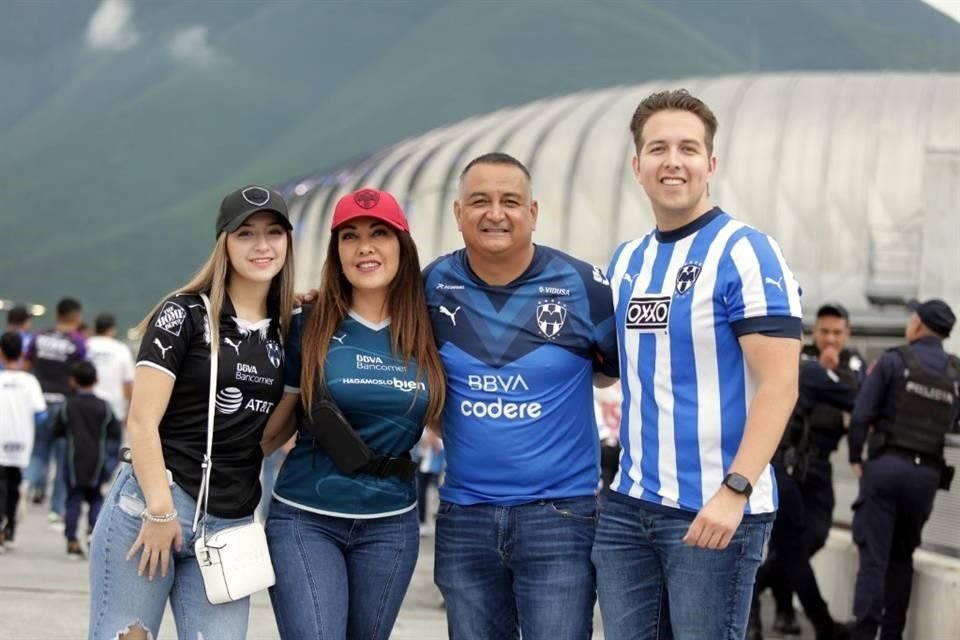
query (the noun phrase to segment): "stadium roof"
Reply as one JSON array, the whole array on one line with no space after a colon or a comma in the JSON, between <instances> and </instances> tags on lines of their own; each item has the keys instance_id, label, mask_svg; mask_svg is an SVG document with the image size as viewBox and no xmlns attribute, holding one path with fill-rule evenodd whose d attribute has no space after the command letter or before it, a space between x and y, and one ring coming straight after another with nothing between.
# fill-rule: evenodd
<instances>
[{"instance_id":1,"label":"stadium roof","mask_svg":"<svg viewBox=\"0 0 960 640\"><path fill-rule=\"evenodd\" d=\"M648 201L629 168L634 149L627 125L639 100L660 89L684 87L710 105L720 121L715 148L719 166L711 185L713 201L735 216L775 236L802 283L807 314L826 299L843 301L862 328L900 326L905 313L896 303L911 297L943 297L960 310L960 227L956 211L960 196L960 73L848 73L742 75L652 82L550 98L472 118L410 138L352 162L286 185L297 230L298 287L316 286L328 238L329 221L336 198L357 188L371 186L391 191L405 207L424 262L462 245L452 214L459 172L472 157L494 150L512 154L529 166L540 211L535 240L604 266L618 243L645 233L654 224Z\"/></svg>"}]
</instances>

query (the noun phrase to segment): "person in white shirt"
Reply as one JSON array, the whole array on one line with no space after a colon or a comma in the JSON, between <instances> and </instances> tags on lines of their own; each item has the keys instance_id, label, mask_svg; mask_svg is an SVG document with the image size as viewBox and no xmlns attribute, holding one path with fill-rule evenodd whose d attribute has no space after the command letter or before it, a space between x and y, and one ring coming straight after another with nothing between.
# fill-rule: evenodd
<instances>
[{"instance_id":1,"label":"person in white shirt","mask_svg":"<svg viewBox=\"0 0 960 640\"><path fill-rule=\"evenodd\" d=\"M20 494L19 487L22 480L22 469L29 464L33 446L35 423L46 421L46 404L38 380L30 373L18 370L18 362L22 354L22 338L19 332L6 332L0 338L0 432L0 525L0 554L13 541L16 515Z\"/></svg>"},{"instance_id":2,"label":"person in white shirt","mask_svg":"<svg viewBox=\"0 0 960 640\"><path fill-rule=\"evenodd\" d=\"M88 359L96 366L98 381L94 389L95 394L108 402L120 423L124 421L132 391L134 372L134 365L131 351L125 344L115 338L117 332L115 319L111 314L101 313L95 319L95 335L87 340Z\"/></svg>"}]
</instances>

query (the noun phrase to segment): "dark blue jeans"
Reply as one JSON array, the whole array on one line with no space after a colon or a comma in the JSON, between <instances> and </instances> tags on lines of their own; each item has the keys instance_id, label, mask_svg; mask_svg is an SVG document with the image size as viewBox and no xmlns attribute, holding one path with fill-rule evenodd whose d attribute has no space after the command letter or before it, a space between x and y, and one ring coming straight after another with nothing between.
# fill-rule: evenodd
<instances>
[{"instance_id":1,"label":"dark blue jeans","mask_svg":"<svg viewBox=\"0 0 960 640\"><path fill-rule=\"evenodd\" d=\"M65 537L70 542L78 541L77 532L78 524L84 501L88 506L88 531L92 532L95 526L97 518L103 504L103 498L100 487L69 487L67 496L65 518Z\"/></svg>"},{"instance_id":2,"label":"dark blue jeans","mask_svg":"<svg viewBox=\"0 0 960 640\"><path fill-rule=\"evenodd\" d=\"M596 524L596 498L590 496L541 501L509 507L485 504L461 506L441 501L436 526L435 580L446 602L450 640L513 640L522 636L524 640L588 640L592 635L592 621L595 598L595 577L590 555Z\"/></svg>"},{"instance_id":3,"label":"dark blue jeans","mask_svg":"<svg viewBox=\"0 0 960 640\"><path fill-rule=\"evenodd\" d=\"M61 438L53 439L52 435L55 422L62 406L63 402L49 402L47 406L47 420L36 426L34 445L29 466L24 474L32 490L46 495L49 476L49 466L52 458L56 466L53 491L50 501L50 510L58 515L63 516L65 512L67 489L67 480L65 471L66 457L66 451L65 440Z\"/></svg>"},{"instance_id":4,"label":"dark blue jeans","mask_svg":"<svg viewBox=\"0 0 960 640\"><path fill-rule=\"evenodd\" d=\"M398 515L371 519L351 519L314 514L273 499L266 527L267 538L277 582L270 592L279 631L283 640L300 640L306 638L335 638L353 640L388 640L413 573L419 550L419 528L415 509Z\"/></svg>"},{"instance_id":5,"label":"dark blue jeans","mask_svg":"<svg viewBox=\"0 0 960 640\"><path fill-rule=\"evenodd\" d=\"M682 512L670 515L644 508L642 501L610 491L603 497L592 557L596 567L599 602L606 640L742 640L745 635L753 588L763 549L772 528L771 520L743 521L724 550L707 550L686 545L683 541L694 515Z\"/></svg>"}]
</instances>

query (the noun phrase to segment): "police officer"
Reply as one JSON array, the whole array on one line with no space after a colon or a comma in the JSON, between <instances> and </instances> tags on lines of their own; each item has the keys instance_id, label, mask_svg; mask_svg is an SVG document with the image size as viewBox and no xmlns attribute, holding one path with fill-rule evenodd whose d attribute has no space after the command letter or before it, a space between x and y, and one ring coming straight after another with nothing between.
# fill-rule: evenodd
<instances>
[{"instance_id":1,"label":"police officer","mask_svg":"<svg viewBox=\"0 0 960 640\"><path fill-rule=\"evenodd\" d=\"M823 405L839 412L853 409L858 384L855 377L843 378L814 359L803 359L800 364L798 401L779 447L772 461L779 493L779 506L771 537L767 559L758 571L755 595L776 581L790 593L796 590L806 613L814 627L817 640L845 640L850 636L846 626L835 622L819 592L809 559L810 522L816 510L808 511L802 488L810 473L812 460L809 453L814 440L811 419ZM759 604L755 596L748 631L749 640L761 640Z\"/></svg>"},{"instance_id":2,"label":"police officer","mask_svg":"<svg viewBox=\"0 0 960 640\"><path fill-rule=\"evenodd\" d=\"M947 488L950 470L943 461L944 436L957 421L960 360L944 351L942 343L955 325L955 315L943 300L932 299L922 303L909 303L912 313L904 333L908 344L885 352L876 363L865 382L854 409L849 432L849 460L860 481L860 493L854 505L853 538L859 549L859 564L854 601L853 639L873 640L879 627L882 640L902 638L911 589L913 550L920 544L922 527L930 515L937 487ZM862 462L863 441L868 440L868 461Z\"/></svg>"},{"instance_id":3,"label":"police officer","mask_svg":"<svg viewBox=\"0 0 960 640\"><path fill-rule=\"evenodd\" d=\"M824 546L830 530L835 502L830 456L835 451L846 430L843 409L819 398L810 408L806 417L809 433L804 452L806 465L804 474L794 476L802 501L804 517L804 543L808 558L803 562L809 567L809 559ZM864 359L855 351L846 347L850 334L849 313L843 305L833 302L824 304L818 309L812 333L813 343L803 347L802 360L819 362L824 368L834 373L846 384L858 389L865 375ZM791 585L786 575L776 574L771 577L771 586L776 604L776 614L773 630L784 634L795 635L801 632L793 610L793 591L797 591L802 603L823 603L813 571L804 567L795 584ZM810 606L804 604L807 615L811 616Z\"/></svg>"}]
</instances>

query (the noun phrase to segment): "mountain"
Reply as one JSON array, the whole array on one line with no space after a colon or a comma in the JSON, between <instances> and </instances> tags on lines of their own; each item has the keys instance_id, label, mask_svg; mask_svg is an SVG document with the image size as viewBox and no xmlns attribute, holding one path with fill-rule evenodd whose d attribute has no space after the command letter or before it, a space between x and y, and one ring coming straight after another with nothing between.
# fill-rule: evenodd
<instances>
[{"instance_id":1,"label":"mountain","mask_svg":"<svg viewBox=\"0 0 960 640\"><path fill-rule=\"evenodd\" d=\"M5 20L0 25L0 219L4 224L0 242L0 298L51 305L64 294L78 296L90 311L113 310L125 325L136 321L160 295L185 280L210 251L216 208L223 193L248 182L278 183L334 165L443 124L542 97L647 80L751 71L868 69L957 71L960 67L960 25L919 1L875 2L868 0L731 0L726 2L651 0L421 0L229 0L1 0Z\"/></svg>"}]
</instances>

